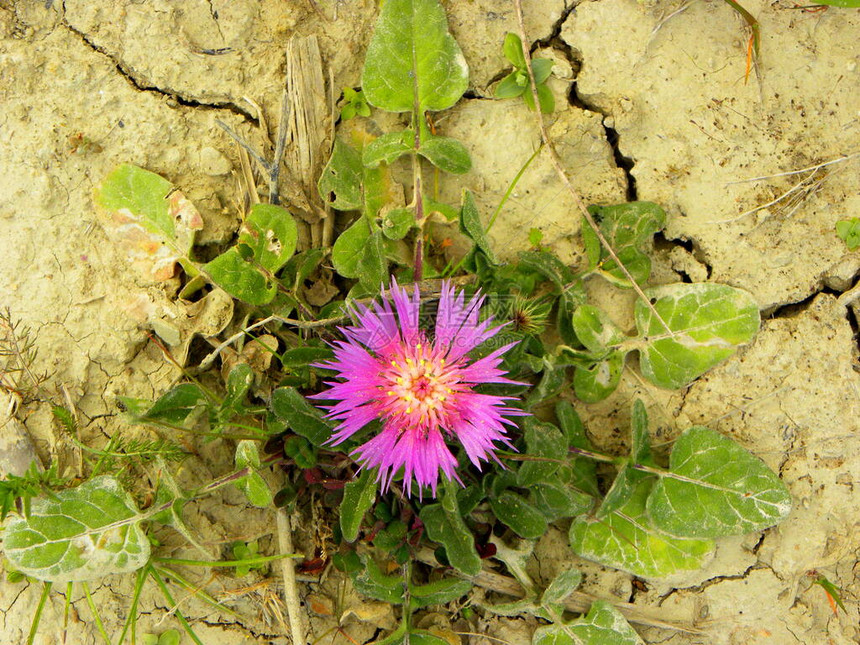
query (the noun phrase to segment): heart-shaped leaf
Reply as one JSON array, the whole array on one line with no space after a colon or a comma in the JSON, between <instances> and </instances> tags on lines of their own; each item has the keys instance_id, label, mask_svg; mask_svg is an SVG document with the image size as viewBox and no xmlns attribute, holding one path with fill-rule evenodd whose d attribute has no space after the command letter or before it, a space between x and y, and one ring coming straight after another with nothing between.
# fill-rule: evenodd
<instances>
[{"instance_id":1,"label":"heart-shaped leaf","mask_svg":"<svg viewBox=\"0 0 860 645\"><path fill-rule=\"evenodd\" d=\"M640 351L640 366L643 376L660 387L671 389L683 387L734 353L738 347L750 341L759 329L760 317L756 302L748 292L722 284L672 284L645 290L646 295L675 336L670 336L651 310L640 299L635 306L636 324L645 345Z\"/></svg>"},{"instance_id":2,"label":"heart-shaped leaf","mask_svg":"<svg viewBox=\"0 0 860 645\"><path fill-rule=\"evenodd\" d=\"M685 431L675 443L670 458L670 472L658 481L648 500L647 510L655 526L669 534L687 537L713 537L744 534L773 526L786 517L791 508L791 498L788 489L775 473L760 460L729 439L710 429L703 427L692 427Z\"/></svg>"},{"instance_id":3,"label":"heart-shaped leaf","mask_svg":"<svg viewBox=\"0 0 860 645\"><path fill-rule=\"evenodd\" d=\"M421 143L418 153L440 169L453 174L463 174L471 170L471 159L467 149L462 143L455 139L448 137L428 135Z\"/></svg>"},{"instance_id":4,"label":"heart-shaped leaf","mask_svg":"<svg viewBox=\"0 0 860 645\"><path fill-rule=\"evenodd\" d=\"M265 305L272 301L277 292L277 287L250 261L243 257L238 247L232 247L202 267L202 271L215 283L231 295L238 299L253 305Z\"/></svg>"},{"instance_id":5,"label":"heart-shaped leaf","mask_svg":"<svg viewBox=\"0 0 860 645\"><path fill-rule=\"evenodd\" d=\"M296 222L287 210L277 205L259 203L253 205L240 233L239 238L239 243L248 245L252 249L255 261L274 274L281 269L295 252L298 234Z\"/></svg>"}]
</instances>

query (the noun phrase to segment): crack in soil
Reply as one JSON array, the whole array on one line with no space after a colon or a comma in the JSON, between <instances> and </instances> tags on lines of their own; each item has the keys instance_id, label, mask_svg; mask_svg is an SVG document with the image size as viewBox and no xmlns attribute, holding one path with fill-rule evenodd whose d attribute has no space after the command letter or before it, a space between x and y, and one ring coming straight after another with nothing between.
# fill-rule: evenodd
<instances>
[{"instance_id":1,"label":"crack in soil","mask_svg":"<svg viewBox=\"0 0 860 645\"><path fill-rule=\"evenodd\" d=\"M747 567L741 574L722 575L718 575L705 581L698 585L689 587L681 587L673 589L658 597L657 607L662 606L665 601L677 592L690 592L699 594L709 587L725 581L740 580L744 580L749 576L751 572L758 570L770 569L770 567L760 561ZM762 543L760 539L759 545Z\"/></svg>"},{"instance_id":2,"label":"crack in soil","mask_svg":"<svg viewBox=\"0 0 860 645\"><path fill-rule=\"evenodd\" d=\"M87 34L69 23L63 7L63 14L60 24L77 36L91 50L105 57L111 62L122 77L133 87L138 91L155 94L174 101L180 106L200 109L219 110L226 110L240 116L248 122L259 126L259 120L253 115L235 103L228 101L208 103L184 96L176 92L164 90L154 85L147 85L136 77L134 70L123 61L115 56L105 48L93 42Z\"/></svg>"}]
</instances>

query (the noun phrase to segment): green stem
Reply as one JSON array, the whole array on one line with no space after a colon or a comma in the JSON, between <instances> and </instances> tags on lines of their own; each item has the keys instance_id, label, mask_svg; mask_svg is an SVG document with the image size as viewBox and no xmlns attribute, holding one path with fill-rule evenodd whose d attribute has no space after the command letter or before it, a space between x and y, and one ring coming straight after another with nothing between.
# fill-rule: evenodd
<instances>
[{"instance_id":1,"label":"green stem","mask_svg":"<svg viewBox=\"0 0 860 645\"><path fill-rule=\"evenodd\" d=\"M159 572L154 568L150 568L150 574L153 578L161 590L170 607L170 611L173 611L182 626L191 639L198 645L205 645L197 636L178 607Z\"/></svg>"},{"instance_id":2,"label":"green stem","mask_svg":"<svg viewBox=\"0 0 860 645\"><path fill-rule=\"evenodd\" d=\"M728 4L743 17L752 31L753 39L753 45L756 56L759 56L760 30L760 25L755 17L735 0L723 0Z\"/></svg>"},{"instance_id":3,"label":"green stem","mask_svg":"<svg viewBox=\"0 0 860 645\"><path fill-rule=\"evenodd\" d=\"M27 641L27 645L32 645L34 641L40 621L42 613L52 586L52 582L44 582L42 592L34 615L32 621Z\"/></svg>"},{"instance_id":4,"label":"green stem","mask_svg":"<svg viewBox=\"0 0 860 645\"><path fill-rule=\"evenodd\" d=\"M517 173L509 185L502 199L488 222L485 233L488 233L494 224L500 213L522 176L544 147L542 142Z\"/></svg>"},{"instance_id":5,"label":"green stem","mask_svg":"<svg viewBox=\"0 0 860 645\"><path fill-rule=\"evenodd\" d=\"M242 560L214 561L168 558L153 558L153 561L162 564L166 564L190 566L221 567L234 567L240 565L256 565L286 558L302 559L305 556L301 554L280 554L272 556L261 556Z\"/></svg>"},{"instance_id":6,"label":"green stem","mask_svg":"<svg viewBox=\"0 0 860 645\"><path fill-rule=\"evenodd\" d=\"M82 587L90 610L94 617L95 623L98 630L107 645L111 645L110 639L106 631L97 608L92 597L88 584L85 582L81 582Z\"/></svg>"}]
</instances>

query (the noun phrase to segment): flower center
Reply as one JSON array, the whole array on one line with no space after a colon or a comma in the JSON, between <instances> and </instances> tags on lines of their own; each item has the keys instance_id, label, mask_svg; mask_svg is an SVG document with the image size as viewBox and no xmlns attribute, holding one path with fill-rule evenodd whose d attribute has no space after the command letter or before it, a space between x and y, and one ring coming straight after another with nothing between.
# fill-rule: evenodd
<instances>
[{"instance_id":1,"label":"flower center","mask_svg":"<svg viewBox=\"0 0 860 645\"><path fill-rule=\"evenodd\" d=\"M434 420L438 422L438 415L442 410L449 395L453 394L459 381L456 374L456 370L446 366L444 358L435 355L419 342L412 348L404 347L389 363L383 374L389 385L385 392L384 404L390 413L416 417L420 421Z\"/></svg>"}]
</instances>

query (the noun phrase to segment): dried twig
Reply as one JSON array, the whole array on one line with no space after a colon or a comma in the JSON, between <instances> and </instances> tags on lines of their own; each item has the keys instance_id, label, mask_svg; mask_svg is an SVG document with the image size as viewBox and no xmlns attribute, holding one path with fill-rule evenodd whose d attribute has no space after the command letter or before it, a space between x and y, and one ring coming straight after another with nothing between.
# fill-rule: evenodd
<instances>
[{"instance_id":1,"label":"dried twig","mask_svg":"<svg viewBox=\"0 0 860 645\"><path fill-rule=\"evenodd\" d=\"M294 560L289 557L281 559L281 569L284 582L284 599L290 624L291 638L292 645L305 645L310 642L308 638L308 632L304 619L304 614L301 608L296 577ZM291 522L288 512L285 508L278 508L276 514L279 543L279 550L281 554L290 554L294 553Z\"/></svg>"},{"instance_id":2,"label":"dried twig","mask_svg":"<svg viewBox=\"0 0 860 645\"><path fill-rule=\"evenodd\" d=\"M563 167L559 156L552 141L549 136L540 110L535 109L536 121L539 128L541 138L549 153L551 161L560 179L572 197L577 207L609 255L630 282L635 292L669 334L674 338L675 334L670 328L622 262L601 231ZM531 90L535 107L540 105L536 84L532 67L522 7L522 0L514 0L514 5L516 10L523 54L529 76Z\"/></svg>"}]
</instances>

